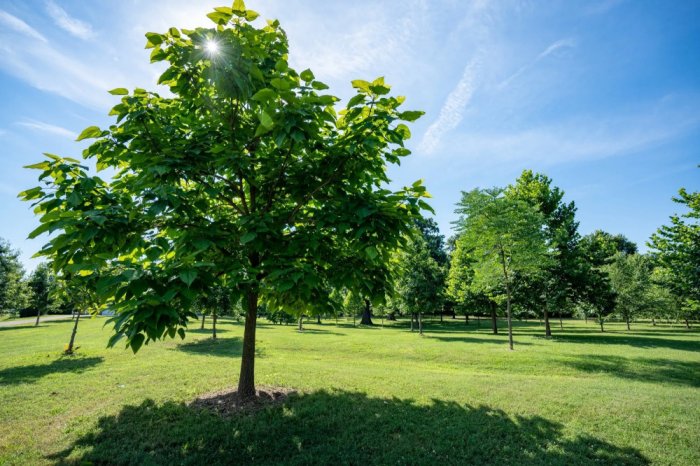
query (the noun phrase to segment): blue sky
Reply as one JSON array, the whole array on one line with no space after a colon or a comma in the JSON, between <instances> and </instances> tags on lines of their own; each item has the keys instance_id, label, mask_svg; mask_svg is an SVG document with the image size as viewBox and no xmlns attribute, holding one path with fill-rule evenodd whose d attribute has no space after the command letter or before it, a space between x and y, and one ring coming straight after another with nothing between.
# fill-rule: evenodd
<instances>
[{"instance_id":1,"label":"blue sky","mask_svg":"<svg viewBox=\"0 0 700 466\"><path fill-rule=\"evenodd\" d=\"M682 185L695 191L700 185L700 1L593 0L589 1L459 0L321 2L309 0L247 1L247 6L260 12L263 18L278 18L290 37L290 62L299 70L309 67L342 99L351 95L350 79L384 77L396 93L408 96L406 106L427 112L413 127L409 146L415 153L390 172L396 184L407 184L421 177L426 181L442 232L449 236L454 207L462 190L508 184L526 167L547 174L577 203L582 234L598 229L624 234L641 245L678 208L670 199ZM42 151L74 157L83 146L72 141L85 126L109 124L108 109L118 101L105 91L117 87L154 87L161 68L149 64L143 33L177 27L209 26L205 14L226 2L171 0L36 1L0 0L0 235L18 247L29 270L37 263L29 258L46 239L25 239L38 222L27 205L15 198L19 191L36 185L35 173L20 167L40 160Z\"/></svg>"}]
</instances>

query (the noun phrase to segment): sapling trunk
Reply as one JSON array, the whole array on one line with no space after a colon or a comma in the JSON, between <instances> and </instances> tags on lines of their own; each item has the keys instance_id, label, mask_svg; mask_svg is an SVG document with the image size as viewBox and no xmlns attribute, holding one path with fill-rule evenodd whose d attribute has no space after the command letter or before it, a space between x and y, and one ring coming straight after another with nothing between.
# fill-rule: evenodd
<instances>
[{"instance_id":1,"label":"sapling trunk","mask_svg":"<svg viewBox=\"0 0 700 466\"><path fill-rule=\"evenodd\" d=\"M41 312L39 308L37 311L37 315L35 323L34 327L39 325Z\"/></svg>"},{"instance_id":2,"label":"sapling trunk","mask_svg":"<svg viewBox=\"0 0 700 466\"><path fill-rule=\"evenodd\" d=\"M467 325L468 327L469 323L469 315L467 314L465 314L465 325Z\"/></svg>"},{"instance_id":3,"label":"sapling trunk","mask_svg":"<svg viewBox=\"0 0 700 466\"><path fill-rule=\"evenodd\" d=\"M79 311L74 321L74 325L72 331L70 340L68 346L65 351L66 354L73 354L75 338L77 333L78 324L80 317L80 313Z\"/></svg>"},{"instance_id":4,"label":"sapling trunk","mask_svg":"<svg viewBox=\"0 0 700 466\"><path fill-rule=\"evenodd\" d=\"M411 332L414 332L414 318L415 314L413 313L411 313L410 322L411 320Z\"/></svg>"},{"instance_id":5,"label":"sapling trunk","mask_svg":"<svg viewBox=\"0 0 700 466\"><path fill-rule=\"evenodd\" d=\"M320 325L322 324L320 315L318 315L317 318L317 324Z\"/></svg>"},{"instance_id":6,"label":"sapling trunk","mask_svg":"<svg viewBox=\"0 0 700 466\"><path fill-rule=\"evenodd\" d=\"M303 316L300 316L298 320L298 330L299 332L303 332Z\"/></svg>"},{"instance_id":7,"label":"sapling trunk","mask_svg":"<svg viewBox=\"0 0 700 466\"><path fill-rule=\"evenodd\" d=\"M212 317L212 339L217 339L217 330L216 326L217 322L217 313L215 312L213 312Z\"/></svg>"},{"instance_id":8,"label":"sapling trunk","mask_svg":"<svg viewBox=\"0 0 700 466\"><path fill-rule=\"evenodd\" d=\"M627 329L628 331L631 330L630 325L629 315L625 317Z\"/></svg>"},{"instance_id":9,"label":"sapling trunk","mask_svg":"<svg viewBox=\"0 0 700 466\"><path fill-rule=\"evenodd\" d=\"M200 327L200 329L204 329L205 320L206 314L203 313L202 316Z\"/></svg>"},{"instance_id":10,"label":"sapling trunk","mask_svg":"<svg viewBox=\"0 0 700 466\"><path fill-rule=\"evenodd\" d=\"M258 296L257 292L249 291L246 296L247 304L247 310L245 322L240 374L238 386L238 395L243 399L255 398L255 378L254 374L255 352L255 340Z\"/></svg>"},{"instance_id":11,"label":"sapling trunk","mask_svg":"<svg viewBox=\"0 0 700 466\"><path fill-rule=\"evenodd\" d=\"M543 310L544 314L545 334L546 338L551 338L551 328L549 319L549 315L547 307L545 306Z\"/></svg>"},{"instance_id":12,"label":"sapling trunk","mask_svg":"<svg viewBox=\"0 0 700 466\"><path fill-rule=\"evenodd\" d=\"M686 328L689 329L691 328L689 323L689 319L687 318L683 319L685 320Z\"/></svg>"},{"instance_id":13,"label":"sapling trunk","mask_svg":"<svg viewBox=\"0 0 700 466\"><path fill-rule=\"evenodd\" d=\"M422 318L422 313L419 312L418 315L418 321L419 333L422 337L423 333Z\"/></svg>"},{"instance_id":14,"label":"sapling trunk","mask_svg":"<svg viewBox=\"0 0 700 466\"><path fill-rule=\"evenodd\" d=\"M563 320L561 314L559 316L560 325L560 329L563 330Z\"/></svg>"},{"instance_id":15,"label":"sapling trunk","mask_svg":"<svg viewBox=\"0 0 700 466\"><path fill-rule=\"evenodd\" d=\"M655 326L656 326L656 322L654 317L652 317L652 325Z\"/></svg>"}]
</instances>

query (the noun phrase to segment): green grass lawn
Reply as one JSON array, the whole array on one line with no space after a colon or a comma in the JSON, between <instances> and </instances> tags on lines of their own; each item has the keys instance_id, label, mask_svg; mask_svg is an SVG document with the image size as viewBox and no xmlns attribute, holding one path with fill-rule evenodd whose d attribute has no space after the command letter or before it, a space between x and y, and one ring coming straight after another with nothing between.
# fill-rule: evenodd
<instances>
[{"instance_id":1,"label":"green grass lawn","mask_svg":"<svg viewBox=\"0 0 700 466\"><path fill-rule=\"evenodd\" d=\"M700 464L700 333L670 326L633 325L632 332L625 332L623 324L609 324L602 335L593 323L565 322L563 332L554 326L555 338L545 341L539 322L516 324L516 351L508 352L505 333L491 336L486 320L478 330L475 322L446 320L427 324L424 338L409 332L407 322L376 328L355 328L350 324L306 324L306 332L298 333L293 326L275 326L262 321L258 329L257 384L290 387L299 390L282 404L254 413L224 418L188 406L199 395L235 386L240 362L242 324L222 321L219 341L210 340L208 331L192 330L184 341L171 340L146 346L137 355L120 348L105 349L110 330L101 318L81 322L77 357L60 356L69 336L72 322L48 322L39 327L0 328L0 464L302 464Z\"/></svg>"}]
</instances>

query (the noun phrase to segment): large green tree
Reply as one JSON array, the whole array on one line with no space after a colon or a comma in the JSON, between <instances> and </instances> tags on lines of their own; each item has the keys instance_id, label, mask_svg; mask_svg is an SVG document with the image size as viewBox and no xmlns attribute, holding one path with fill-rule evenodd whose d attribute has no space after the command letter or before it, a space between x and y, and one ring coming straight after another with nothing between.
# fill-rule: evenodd
<instances>
[{"instance_id":1,"label":"large green tree","mask_svg":"<svg viewBox=\"0 0 700 466\"><path fill-rule=\"evenodd\" d=\"M386 189L387 167L411 152L403 146L410 133L403 121L415 121L423 112L399 110L404 98L392 96L383 79L351 82L357 92L337 114L338 99L324 92L327 87L308 70L298 72L288 66L288 38L277 21L269 21L259 28L250 23L259 15L236 0L232 7L220 7L208 15L215 27L145 34L152 61L167 65L158 82L170 88L168 97L141 89L115 89L110 92L122 99L110 112L117 119L109 128L88 127L78 139L96 139L82 154L100 169L109 168L117 172L111 180L104 180L74 159L48 155L49 159L30 167L41 170L42 185L22 193L24 199L36 202L42 225L30 235L54 232L41 254L50 258L57 269L92 277L98 296L115 310L113 344L122 337L134 351L150 341L178 334L183 338L195 299L225 278L247 305L238 391L241 397L254 397L255 332L258 303L299 314L332 306L328 290L345 287L371 297L393 280L387 262L419 216L426 190L419 182L394 192Z\"/></svg>"},{"instance_id":2,"label":"large green tree","mask_svg":"<svg viewBox=\"0 0 700 466\"><path fill-rule=\"evenodd\" d=\"M477 189L464 193L456 211L461 216L457 223L460 234L459 242L463 242L465 249L471 250L474 261L474 282L479 283L487 283L493 288L495 283L502 285L505 292L506 312L508 324L509 348L513 350L512 321L511 310L513 281L515 274L526 274L536 272L549 264L545 234L542 227L544 222L542 214L528 203L504 194L504 190L499 188Z\"/></svg>"},{"instance_id":3,"label":"large green tree","mask_svg":"<svg viewBox=\"0 0 700 466\"><path fill-rule=\"evenodd\" d=\"M525 202L537 209L542 215L544 222L543 226L550 259L548 267L542 269L539 273L521 277L519 289L526 295L520 298L533 306L539 299L544 319L546 337L551 337L550 315L553 310L561 314L582 296L584 287L582 259L578 245L580 238L578 231L578 223L575 218L576 207L573 201L567 203L563 202L564 192L559 188L552 185L552 180L545 175L525 170L513 185L509 186L506 191L508 195Z\"/></svg>"},{"instance_id":4,"label":"large green tree","mask_svg":"<svg viewBox=\"0 0 700 466\"><path fill-rule=\"evenodd\" d=\"M31 293L31 306L36 312L36 317L35 326L39 325L41 315L46 314L59 308L60 304L59 296L55 274L47 263L40 263L30 275L27 281L27 284Z\"/></svg>"},{"instance_id":5,"label":"large green tree","mask_svg":"<svg viewBox=\"0 0 700 466\"><path fill-rule=\"evenodd\" d=\"M630 321L648 309L649 291L651 283L651 265L648 257L638 254L626 254L621 252L615 255L611 263L606 266L612 289L615 294L615 308L617 313L626 323L627 329L630 330Z\"/></svg>"},{"instance_id":6,"label":"large green tree","mask_svg":"<svg viewBox=\"0 0 700 466\"><path fill-rule=\"evenodd\" d=\"M680 300L681 315L689 327L689 318L700 315L700 192L689 192L685 189L681 189L678 196L672 199L688 209L684 214L671 216L669 225L661 226L651 238L648 244L651 249L650 253L657 264L666 270L666 274L671 278L664 282Z\"/></svg>"}]
</instances>

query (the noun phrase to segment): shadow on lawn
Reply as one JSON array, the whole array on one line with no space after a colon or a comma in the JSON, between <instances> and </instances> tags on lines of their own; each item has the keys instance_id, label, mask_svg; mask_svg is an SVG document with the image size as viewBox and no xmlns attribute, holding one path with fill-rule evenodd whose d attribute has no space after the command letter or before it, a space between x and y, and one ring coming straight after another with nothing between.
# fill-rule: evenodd
<instances>
[{"instance_id":1,"label":"shadow on lawn","mask_svg":"<svg viewBox=\"0 0 700 466\"><path fill-rule=\"evenodd\" d=\"M656 338L645 336L636 336L633 331L629 333L609 332L604 333L590 334L567 334L561 335L553 334L553 340L560 342L566 342L584 344L594 344L627 345L642 348L666 348L678 350L700 352L700 340L679 340L668 338Z\"/></svg>"},{"instance_id":2,"label":"shadow on lawn","mask_svg":"<svg viewBox=\"0 0 700 466\"><path fill-rule=\"evenodd\" d=\"M102 417L94 431L76 440L72 446L47 458L59 464L265 464L479 464L644 465L650 462L635 449L619 447L589 435L564 438L562 425L538 416L512 418L502 411L483 406L476 407L435 400L430 406L418 405L409 400L369 398L365 394L340 391L322 391L309 394L293 395L281 405L271 406L255 413L222 418L206 411L199 411L181 403L145 401L138 406L125 406L117 416Z\"/></svg>"},{"instance_id":3,"label":"shadow on lawn","mask_svg":"<svg viewBox=\"0 0 700 466\"><path fill-rule=\"evenodd\" d=\"M232 337L230 338L219 338L215 339L209 338L204 338L184 343L179 344L173 349L195 354L221 356L222 357L241 357L243 343L241 337ZM256 347L256 355L260 355L257 349Z\"/></svg>"},{"instance_id":4,"label":"shadow on lawn","mask_svg":"<svg viewBox=\"0 0 700 466\"><path fill-rule=\"evenodd\" d=\"M42 364L12 367L6 369L0 370L0 385L6 385L26 383L31 383L45 376L56 373L79 373L84 371L103 362L103 357L88 357L64 356L47 364Z\"/></svg>"},{"instance_id":5,"label":"shadow on lawn","mask_svg":"<svg viewBox=\"0 0 700 466\"><path fill-rule=\"evenodd\" d=\"M574 361L565 363L581 371L596 373L606 373L616 377L646 382L659 382L700 387L700 363L696 362L646 358L628 358L617 356L586 355Z\"/></svg>"}]
</instances>

